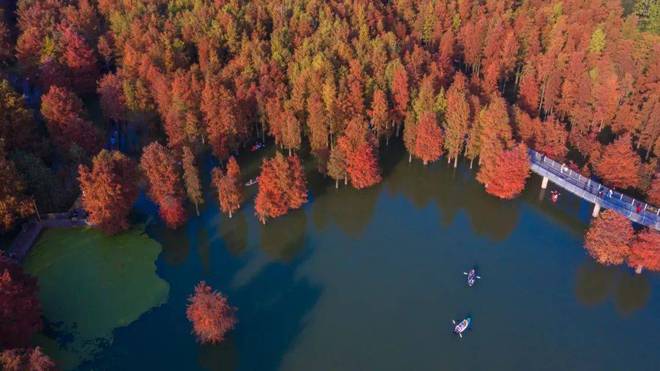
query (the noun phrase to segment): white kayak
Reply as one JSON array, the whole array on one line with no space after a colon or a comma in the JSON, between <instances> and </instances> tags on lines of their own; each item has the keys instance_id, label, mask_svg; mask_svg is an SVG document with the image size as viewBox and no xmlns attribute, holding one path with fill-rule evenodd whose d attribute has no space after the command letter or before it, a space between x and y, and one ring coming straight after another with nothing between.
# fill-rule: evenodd
<instances>
[{"instance_id":1,"label":"white kayak","mask_svg":"<svg viewBox=\"0 0 660 371\"><path fill-rule=\"evenodd\" d=\"M471 321L471 317L467 317L458 323L455 322L457 321L452 321L455 326L453 332L457 334L462 338L462 334L470 327Z\"/></svg>"}]
</instances>

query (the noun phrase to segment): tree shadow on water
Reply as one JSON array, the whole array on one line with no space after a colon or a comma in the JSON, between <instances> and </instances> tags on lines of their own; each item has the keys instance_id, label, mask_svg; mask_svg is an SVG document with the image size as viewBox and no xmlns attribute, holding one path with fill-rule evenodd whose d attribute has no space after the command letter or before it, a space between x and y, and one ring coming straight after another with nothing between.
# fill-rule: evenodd
<instances>
[{"instance_id":1,"label":"tree shadow on water","mask_svg":"<svg viewBox=\"0 0 660 371\"><path fill-rule=\"evenodd\" d=\"M595 306L607 302L608 298L614 300L615 308L619 314L625 316L629 315L645 306L650 298L651 286L646 275L637 275L627 269L620 267L608 267L601 265L589 258L587 258L583 264L578 268L576 276L575 293L579 302L586 306Z\"/></svg>"},{"instance_id":2,"label":"tree shadow on water","mask_svg":"<svg viewBox=\"0 0 660 371\"><path fill-rule=\"evenodd\" d=\"M261 244L262 249L272 258L284 261L291 261L302 248L304 245L307 221L307 217L304 210L300 209L292 212L284 216L270 220L264 225L260 224Z\"/></svg>"},{"instance_id":3,"label":"tree shadow on water","mask_svg":"<svg viewBox=\"0 0 660 371\"><path fill-rule=\"evenodd\" d=\"M297 268L312 255L308 249L291 263L285 264L270 264L263 269L247 284L231 296L238 309L238 324L233 335L236 346L240 350L238 370L278 370L285 356L296 343L297 338L306 325L306 319L318 301L322 291L320 287L311 283L308 279L299 277Z\"/></svg>"},{"instance_id":4,"label":"tree shadow on water","mask_svg":"<svg viewBox=\"0 0 660 371\"><path fill-rule=\"evenodd\" d=\"M231 218L225 217L221 217L218 227L219 236L223 239L228 250L232 255L237 256L243 253L247 249L248 233L248 223L244 211L241 210Z\"/></svg>"},{"instance_id":5,"label":"tree shadow on water","mask_svg":"<svg viewBox=\"0 0 660 371\"><path fill-rule=\"evenodd\" d=\"M236 345L231 333L222 343L216 344L203 344L198 347L198 362L202 369L212 371L235 371L238 367L238 352L236 348Z\"/></svg>"},{"instance_id":6,"label":"tree shadow on water","mask_svg":"<svg viewBox=\"0 0 660 371\"><path fill-rule=\"evenodd\" d=\"M334 223L345 233L354 238L359 237L364 231L366 227L372 219L378 197L382 189L382 183L366 189L358 190L354 189L350 186L341 185L339 189L335 189L333 184L327 192L321 197L316 199L311 209L311 217L316 228L322 230Z\"/></svg>"},{"instance_id":7,"label":"tree shadow on water","mask_svg":"<svg viewBox=\"0 0 660 371\"><path fill-rule=\"evenodd\" d=\"M190 241L185 231L185 226L176 230L169 229L162 223L155 224L152 224L149 228L149 236L156 240L161 244L163 251L162 253L164 262L170 266L178 266L183 264L188 258L190 251Z\"/></svg>"}]
</instances>

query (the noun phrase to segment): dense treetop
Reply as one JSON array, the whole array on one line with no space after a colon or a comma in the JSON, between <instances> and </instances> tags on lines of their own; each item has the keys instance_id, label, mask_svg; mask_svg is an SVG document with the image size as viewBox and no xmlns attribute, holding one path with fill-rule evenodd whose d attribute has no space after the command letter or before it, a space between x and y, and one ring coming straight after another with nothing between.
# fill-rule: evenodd
<instances>
[{"instance_id":1,"label":"dense treetop","mask_svg":"<svg viewBox=\"0 0 660 371\"><path fill-rule=\"evenodd\" d=\"M157 151L165 161L143 170L151 181L150 192L173 227L183 222L184 194L195 206L202 202L195 158L208 148L222 162L257 140L271 138L283 151L313 154L319 171L361 189L380 182L379 154L392 138L402 138L411 156L427 163L443 157L456 163L461 155L481 165L479 178L489 193L509 199L523 189L527 171L517 146L521 142L559 161L572 161L582 173L602 179L607 184L657 199L657 153L660 143L660 59L660 6L657 1L639 0L623 4L606 0L523 1L503 0L470 1L402 0L388 2L299 0L290 1L242 0L194 1L20 0L15 9L4 9L0 21L1 64L44 94L38 112L31 113L8 83L0 83L1 118L0 135L5 143L5 162L17 162L17 198L32 197L45 209L43 178L26 170L28 163L75 180L78 163L88 164L113 131L135 130L140 140L132 155L138 155L147 144L158 140L164 146ZM158 190L153 180L162 170L157 165L167 165L186 179L166 182L167 190ZM223 198L226 210L236 210L236 197ZM225 181L217 174L215 185L227 188L238 183ZM517 174L514 180L492 184L505 174ZM3 216L5 228L22 214ZM32 161L17 161L32 153Z\"/></svg>"}]
</instances>

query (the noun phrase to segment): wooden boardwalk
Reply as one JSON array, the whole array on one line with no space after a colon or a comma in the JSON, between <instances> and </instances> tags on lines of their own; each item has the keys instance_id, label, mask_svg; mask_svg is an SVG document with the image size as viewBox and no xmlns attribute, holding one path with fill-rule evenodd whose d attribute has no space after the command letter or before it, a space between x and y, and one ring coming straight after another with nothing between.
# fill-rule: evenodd
<instances>
[{"instance_id":1,"label":"wooden boardwalk","mask_svg":"<svg viewBox=\"0 0 660 371\"><path fill-rule=\"evenodd\" d=\"M595 205L595 214L601 207L617 212L634 222L660 231L660 211L657 207L624 195L597 182L587 178L559 163L535 151L530 149L529 154L531 170L544 178L544 185L548 180L560 187Z\"/></svg>"}]
</instances>

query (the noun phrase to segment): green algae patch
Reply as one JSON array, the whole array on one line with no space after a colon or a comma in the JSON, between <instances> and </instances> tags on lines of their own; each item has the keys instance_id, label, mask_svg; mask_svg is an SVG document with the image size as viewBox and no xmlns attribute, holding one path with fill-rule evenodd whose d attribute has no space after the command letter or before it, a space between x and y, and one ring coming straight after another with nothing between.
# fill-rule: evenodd
<instances>
[{"instance_id":1,"label":"green algae patch","mask_svg":"<svg viewBox=\"0 0 660 371\"><path fill-rule=\"evenodd\" d=\"M84 361L92 359L96 353L111 343L113 330L128 325L139 318L145 312L166 302L169 294L169 285L157 275L155 262L161 251L161 246L145 234L143 226L114 236L107 236L98 231L88 228L62 229L51 229L44 232L26 259L24 266L27 272L38 278L41 300L47 324L45 332L36 339L64 370L74 368Z\"/></svg>"}]
</instances>

